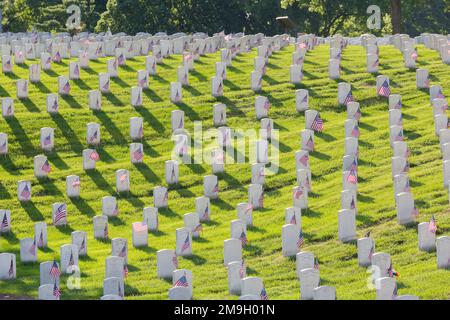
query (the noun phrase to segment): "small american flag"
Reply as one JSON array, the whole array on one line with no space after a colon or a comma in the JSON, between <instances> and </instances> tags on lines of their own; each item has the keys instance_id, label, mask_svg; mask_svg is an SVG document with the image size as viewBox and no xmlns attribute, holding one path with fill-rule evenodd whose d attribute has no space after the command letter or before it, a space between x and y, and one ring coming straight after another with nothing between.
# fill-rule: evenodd
<instances>
[{"instance_id":1,"label":"small american flag","mask_svg":"<svg viewBox=\"0 0 450 320\"><path fill-rule=\"evenodd\" d=\"M59 51L57 51L54 57L54 61L59 62L61 61L61 56Z\"/></svg>"},{"instance_id":2,"label":"small american flag","mask_svg":"<svg viewBox=\"0 0 450 320\"><path fill-rule=\"evenodd\" d=\"M350 209L355 209L356 208L355 204L355 200L354 197L352 197L350 205Z\"/></svg>"},{"instance_id":3,"label":"small american flag","mask_svg":"<svg viewBox=\"0 0 450 320\"><path fill-rule=\"evenodd\" d=\"M187 287L189 286L187 280L186 274L185 274L179 278L174 284L173 287Z\"/></svg>"},{"instance_id":4,"label":"small american flag","mask_svg":"<svg viewBox=\"0 0 450 320\"><path fill-rule=\"evenodd\" d=\"M352 93L352 90L350 90L346 97L344 101L344 105L348 105L350 102L354 102L355 101L354 97Z\"/></svg>"},{"instance_id":5,"label":"small american flag","mask_svg":"<svg viewBox=\"0 0 450 320\"><path fill-rule=\"evenodd\" d=\"M445 99L445 97L441 89L439 89L437 94L436 98L443 99Z\"/></svg>"},{"instance_id":6,"label":"small american flag","mask_svg":"<svg viewBox=\"0 0 450 320\"><path fill-rule=\"evenodd\" d=\"M346 180L348 180L346 181L352 184L357 184L357 176L355 170L351 170L348 175Z\"/></svg>"},{"instance_id":7,"label":"small american flag","mask_svg":"<svg viewBox=\"0 0 450 320\"><path fill-rule=\"evenodd\" d=\"M81 243L79 248L79 252L81 252L85 250L86 246L85 242L85 238L84 237Z\"/></svg>"},{"instance_id":8,"label":"small american flag","mask_svg":"<svg viewBox=\"0 0 450 320\"><path fill-rule=\"evenodd\" d=\"M6 213L5 213L3 217L1 225L1 229L4 229L8 227L9 225Z\"/></svg>"},{"instance_id":9,"label":"small american flag","mask_svg":"<svg viewBox=\"0 0 450 320\"><path fill-rule=\"evenodd\" d=\"M207 204L204 211L202 219L203 218L205 220L207 220L209 217L209 205Z\"/></svg>"},{"instance_id":10,"label":"small american flag","mask_svg":"<svg viewBox=\"0 0 450 320\"><path fill-rule=\"evenodd\" d=\"M397 298L398 294L397 284L396 282L393 290L392 299L395 300Z\"/></svg>"},{"instance_id":11,"label":"small american flag","mask_svg":"<svg viewBox=\"0 0 450 320\"><path fill-rule=\"evenodd\" d=\"M379 67L379 58L378 58L374 61L373 66L373 68L375 68Z\"/></svg>"},{"instance_id":12,"label":"small american flag","mask_svg":"<svg viewBox=\"0 0 450 320\"><path fill-rule=\"evenodd\" d=\"M293 214L290 220L290 224L292 224L296 225L297 223L295 214Z\"/></svg>"},{"instance_id":13,"label":"small american flag","mask_svg":"<svg viewBox=\"0 0 450 320\"><path fill-rule=\"evenodd\" d=\"M143 232L148 230L148 225L143 222L139 223L134 223L133 226L134 231L140 233L138 232Z\"/></svg>"},{"instance_id":14,"label":"small american flag","mask_svg":"<svg viewBox=\"0 0 450 320\"><path fill-rule=\"evenodd\" d=\"M428 77L424 80L424 84L426 88L427 86L427 89L430 85L430 79Z\"/></svg>"},{"instance_id":15,"label":"small american flag","mask_svg":"<svg viewBox=\"0 0 450 320\"><path fill-rule=\"evenodd\" d=\"M245 211L246 214L250 212L252 212L253 208L253 207L252 203L247 203L247 205Z\"/></svg>"},{"instance_id":16,"label":"small american flag","mask_svg":"<svg viewBox=\"0 0 450 320\"><path fill-rule=\"evenodd\" d=\"M370 262L371 260L372 262L372 258L374 253L374 248L373 243L370 249L368 257Z\"/></svg>"},{"instance_id":17,"label":"small american flag","mask_svg":"<svg viewBox=\"0 0 450 320\"><path fill-rule=\"evenodd\" d=\"M141 125L138 132L138 135L141 139L143 136L143 126L141 123Z\"/></svg>"},{"instance_id":18,"label":"small american flag","mask_svg":"<svg viewBox=\"0 0 450 320\"><path fill-rule=\"evenodd\" d=\"M350 171L355 171L356 173L358 166L357 162L356 157L351 164L350 167Z\"/></svg>"},{"instance_id":19,"label":"small american flag","mask_svg":"<svg viewBox=\"0 0 450 320\"><path fill-rule=\"evenodd\" d=\"M264 206L264 194L262 193L259 198L258 201L258 206L261 208L265 207Z\"/></svg>"},{"instance_id":20,"label":"small american flag","mask_svg":"<svg viewBox=\"0 0 450 320\"><path fill-rule=\"evenodd\" d=\"M178 268L178 259L176 255L175 254L172 258L172 262L175 268Z\"/></svg>"},{"instance_id":21,"label":"small american flag","mask_svg":"<svg viewBox=\"0 0 450 320\"><path fill-rule=\"evenodd\" d=\"M126 264L124 264L123 271L123 276L126 278L128 276L129 272L128 268Z\"/></svg>"},{"instance_id":22,"label":"small american flag","mask_svg":"<svg viewBox=\"0 0 450 320\"><path fill-rule=\"evenodd\" d=\"M371 234L371 233L370 229L365 235L364 237L369 238L370 238Z\"/></svg>"},{"instance_id":23,"label":"small american flag","mask_svg":"<svg viewBox=\"0 0 450 320\"><path fill-rule=\"evenodd\" d=\"M65 82L67 83L63 86L63 90L67 95L70 91L70 86L69 82Z\"/></svg>"},{"instance_id":24,"label":"small american flag","mask_svg":"<svg viewBox=\"0 0 450 320\"><path fill-rule=\"evenodd\" d=\"M99 153L95 150L93 150L90 155L89 158L94 161L98 161L100 158Z\"/></svg>"},{"instance_id":25,"label":"small american flag","mask_svg":"<svg viewBox=\"0 0 450 320\"><path fill-rule=\"evenodd\" d=\"M143 159L143 153L141 148L140 146L133 152L133 156L136 161L139 161Z\"/></svg>"},{"instance_id":26,"label":"small american flag","mask_svg":"<svg viewBox=\"0 0 450 320\"><path fill-rule=\"evenodd\" d=\"M416 50L414 50L411 54L411 59L415 61L417 61L418 57L418 54Z\"/></svg>"},{"instance_id":27,"label":"small american flag","mask_svg":"<svg viewBox=\"0 0 450 320\"><path fill-rule=\"evenodd\" d=\"M268 298L265 288L263 287L261 291L260 296L261 300L268 300Z\"/></svg>"},{"instance_id":28,"label":"small american flag","mask_svg":"<svg viewBox=\"0 0 450 320\"><path fill-rule=\"evenodd\" d=\"M45 137L43 142L44 146L52 145L51 144L51 134L49 134L49 135Z\"/></svg>"},{"instance_id":29,"label":"small american flag","mask_svg":"<svg viewBox=\"0 0 450 320\"><path fill-rule=\"evenodd\" d=\"M57 285L56 286L56 282L54 283L53 292L53 296L54 296L59 299L61 296L61 292Z\"/></svg>"},{"instance_id":30,"label":"small american flag","mask_svg":"<svg viewBox=\"0 0 450 320\"><path fill-rule=\"evenodd\" d=\"M319 261L317 257L315 257L314 260L314 269L315 269L319 270L320 268Z\"/></svg>"},{"instance_id":31,"label":"small american flag","mask_svg":"<svg viewBox=\"0 0 450 320\"><path fill-rule=\"evenodd\" d=\"M321 132L323 131L323 121L319 115L318 112L317 114L313 121L311 125L311 127L314 131Z\"/></svg>"},{"instance_id":32,"label":"small american flag","mask_svg":"<svg viewBox=\"0 0 450 320\"><path fill-rule=\"evenodd\" d=\"M103 234L105 239L107 239L109 237L108 224L106 223L104 227L104 234Z\"/></svg>"},{"instance_id":33,"label":"small american flag","mask_svg":"<svg viewBox=\"0 0 450 320\"><path fill-rule=\"evenodd\" d=\"M357 125L355 125L351 132L352 137L357 138L359 138L360 134L360 133L359 129Z\"/></svg>"},{"instance_id":34,"label":"small american flag","mask_svg":"<svg viewBox=\"0 0 450 320\"><path fill-rule=\"evenodd\" d=\"M314 149L314 142L312 136L309 136L307 143L306 142L306 147L311 151L315 150Z\"/></svg>"},{"instance_id":35,"label":"small american flag","mask_svg":"<svg viewBox=\"0 0 450 320\"><path fill-rule=\"evenodd\" d=\"M70 268L70 266L74 266L75 264L72 250L71 253L68 265Z\"/></svg>"},{"instance_id":36,"label":"small american flag","mask_svg":"<svg viewBox=\"0 0 450 320\"><path fill-rule=\"evenodd\" d=\"M411 215L416 216L420 215L419 214L419 212L415 205L414 206L411 212Z\"/></svg>"},{"instance_id":37,"label":"small american flag","mask_svg":"<svg viewBox=\"0 0 450 320\"><path fill-rule=\"evenodd\" d=\"M388 272L389 277L398 277L399 275L400 274L393 269L392 262L391 262L389 267L388 268L387 272Z\"/></svg>"},{"instance_id":38,"label":"small american flag","mask_svg":"<svg viewBox=\"0 0 450 320\"><path fill-rule=\"evenodd\" d=\"M126 257L126 245L124 245L119 253L119 255L117 256L124 258Z\"/></svg>"},{"instance_id":39,"label":"small american flag","mask_svg":"<svg viewBox=\"0 0 450 320\"><path fill-rule=\"evenodd\" d=\"M49 274L55 279L59 278L59 277L61 274L61 272L56 261L57 260L54 260L51 268L50 269Z\"/></svg>"},{"instance_id":40,"label":"small american flag","mask_svg":"<svg viewBox=\"0 0 450 320\"><path fill-rule=\"evenodd\" d=\"M193 232L202 232L203 230L202 224L200 222L193 230Z\"/></svg>"},{"instance_id":41,"label":"small american flag","mask_svg":"<svg viewBox=\"0 0 450 320\"><path fill-rule=\"evenodd\" d=\"M72 187L80 187L81 181L80 183L80 178L75 178L72 182Z\"/></svg>"},{"instance_id":42,"label":"small american flag","mask_svg":"<svg viewBox=\"0 0 450 320\"><path fill-rule=\"evenodd\" d=\"M109 89L109 84L110 86L109 78L105 83L102 88L104 91L108 91Z\"/></svg>"},{"instance_id":43,"label":"small american flag","mask_svg":"<svg viewBox=\"0 0 450 320\"><path fill-rule=\"evenodd\" d=\"M96 129L95 131L90 137L90 142L93 142L97 140L98 138L98 132Z\"/></svg>"},{"instance_id":44,"label":"small american flag","mask_svg":"<svg viewBox=\"0 0 450 320\"><path fill-rule=\"evenodd\" d=\"M242 246L246 246L248 242L248 240L244 230L242 230L241 235L240 233L239 239L241 242Z\"/></svg>"},{"instance_id":45,"label":"small american flag","mask_svg":"<svg viewBox=\"0 0 450 320\"><path fill-rule=\"evenodd\" d=\"M29 189L28 184L25 184L25 186L21 192L21 194L20 194L23 199L29 199L29 198L31 194Z\"/></svg>"},{"instance_id":46,"label":"small american flag","mask_svg":"<svg viewBox=\"0 0 450 320\"><path fill-rule=\"evenodd\" d=\"M117 59L119 64L121 65L122 64L125 62L125 58L122 52Z\"/></svg>"},{"instance_id":47,"label":"small american flag","mask_svg":"<svg viewBox=\"0 0 450 320\"><path fill-rule=\"evenodd\" d=\"M28 251L29 251L30 254L34 256L36 255L36 239L34 239L33 242Z\"/></svg>"},{"instance_id":48,"label":"small american flag","mask_svg":"<svg viewBox=\"0 0 450 320\"><path fill-rule=\"evenodd\" d=\"M304 243L304 238L302 234L302 231L300 231L299 236L296 243L298 248L300 248Z\"/></svg>"},{"instance_id":49,"label":"small american flag","mask_svg":"<svg viewBox=\"0 0 450 320\"><path fill-rule=\"evenodd\" d=\"M80 73L79 69L78 64L76 64L74 69L74 73L77 77L78 75L79 77Z\"/></svg>"},{"instance_id":50,"label":"small american flag","mask_svg":"<svg viewBox=\"0 0 450 320\"><path fill-rule=\"evenodd\" d=\"M381 96L388 97L391 93L391 92L388 81L386 80L385 80L378 91L378 94Z\"/></svg>"},{"instance_id":51,"label":"small american flag","mask_svg":"<svg viewBox=\"0 0 450 320\"><path fill-rule=\"evenodd\" d=\"M54 224L58 224L58 222L66 218L66 212L67 214L66 206L64 203L57 208L54 219Z\"/></svg>"},{"instance_id":52,"label":"small american flag","mask_svg":"<svg viewBox=\"0 0 450 320\"><path fill-rule=\"evenodd\" d=\"M41 230L38 243L38 247L40 248L44 247L43 231Z\"/></svg>"},{"instance_id":53,"label":"small american flag","mask_svg":"<svg viewBox=\"0 0 450 320\"><path fill-rule=\"evenodd\" d=\"M41 166L42 171L47 172L45 173L50 173L51 169L50 165L48 161L49 160L45 160L45 161L42 167Z\"/></svg>"},{"instance_id":54,"label":"small american flag","mask_svg":"<svg viewBox=\"0 0 450 320\"><path fill-rule=\"evenodd\" d=\"M245 264L243 259L241 262L241 263L239 271L240 278L244 278L244 277L246 273L246 269Z\"/></svg>"},{"instance_id":55,"label":"small american flag","mask_svg":"<svg viewBox=\"0 0 450 320\"><path fill-rule=\"evenodd\" d=\"M430 220L428 229L429 231L430 232L436 234L437 228L436 220L434 215L433 214Z\"/></svg>"},{"instance_id":56,"label":"small american flag","mask_svg":"<svg viewBox=\"0 0 450 320\"><path fill-rule=\"evenodd\" d=\"M219 187L217 182L213 189L213 191L212 189L213 193L219 192Z\"/></svg>"},{"instance_id":57,"label":"small american flag","mask_svg":"<svg viewBox=\"0 0 450 320\"><path fill-rule=\"evenodd\" d=\"M410 192L410 188L409 177L406 181L405 188L404 187L404 192L408 193Z\"/></svg>"},{"instance_id":58,"label":"small american flag","mask_svg":"<svg viewBox=\"0 0 450 320\"><path fill-rule=\"evenodd\" d=\"M182 252L183 252L191 247L190 246L189 234L188 234L182 246L181 251Z\"/></svg>"},{"instance_id":59,"label":"small american flag","mask_svg":"<svg viewBox=\"0 0 450 320\"><path fill-rule=\"evenodd\" d=\"M126 182L128 177L127 173L122 173L119 178L120 183L124 183Z\"/></svg>"},{"instance_id":60,"label":"small american flag","mask_svg":"<svg viewBox=\"0 0 450 320\"><path fill-rule=\"evenodd\" d=\"M308 165L309 159L309 155L307 154L305 154L299 158L299 162L304 166L307 167Z\"/></svg>"},{"instance_id":61,"label":"small american flag","mask_svg":"<svg viewBox=\"0 0 450 320\"><path fill-rule=\"evenodd\" d=\"M9 277L13 277L14 275L14 267L13 260L11 257L10 266L8 272Z\"/></svg>"},{"instance_id":62,"label":"small american flag","mask_svg":"<svg viewBox=\"0 0 450 320\"><path fill-rule=\"evenodd\" d=\"M304 193L302 188L300 187L296 187L293 192L293 194L294 198L298 200L303 194Z\"/></svg>"},{"instance_id":63,"label":"small american flag","mask_svg":"<svg viewBox=\"0 0 450 320\"><path fill-rule=\"evenodd\" d=\"M58 108L58 100L55 98L53 101L52 108L53 110L57 110Z\"/></svg>"},{"instance_id":64,"label":"small american flag","mask_svg":"<svg viewBox=\"0 0 450 320\"><path fill-rule=\"evenodd\" d=\"M121 297L123 297L123 294L122 289L120 283L118 283L118 295Z\"/></svg>"}]
</instances>

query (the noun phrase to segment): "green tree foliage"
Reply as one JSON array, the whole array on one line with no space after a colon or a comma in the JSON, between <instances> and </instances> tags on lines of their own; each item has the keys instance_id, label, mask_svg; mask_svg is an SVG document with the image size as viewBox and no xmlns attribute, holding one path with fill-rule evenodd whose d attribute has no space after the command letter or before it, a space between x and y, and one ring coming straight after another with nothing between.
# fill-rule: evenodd
<instances>
[{"instance_id":1,"label":"green tree foliage","mask_svg":"<svg viewBox=\"0 0 450 320\"><path fill-rule=\"evenodd\" d=\"M289 16L296 26L291 32L301 32L314 33L321 36L327 36L339 33L346 35L355 35L366 32L372 32L379 35L389 32L404 32L414 36L423 32L450 33L450 0L276 0L151 0L2 0L4 31L28 31L32 29L56 32L67 31L65 24L69 16L65 10L71 3L80 6L82 17L81 30L123 32L134 34L142 31L152 33L163 31L170 33L181 31L190 33L195 32L206 32L210 34L224 30L228 33L246 32L251 33L261 32L269 35L284 32L276 20L276 16ZM366 11L367 7L373 4L380 6L382 14L382 31L367 30L366 22L368 15Z\"/></svg>"}]
</instances>

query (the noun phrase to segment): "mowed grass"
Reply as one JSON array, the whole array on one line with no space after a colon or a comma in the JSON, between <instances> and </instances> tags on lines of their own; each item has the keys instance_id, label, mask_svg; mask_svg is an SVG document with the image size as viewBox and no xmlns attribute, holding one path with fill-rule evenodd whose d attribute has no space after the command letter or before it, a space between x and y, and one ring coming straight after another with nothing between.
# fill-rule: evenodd
<instances>
[{"instance_id":1,"label":"mowed grass","mask_svg":"<svg viewBox=\"0 0 450 320\"><path fill-rule=\"evenodd\" d=\"M60 246L71 242L70 233L75 230L88 231L88 257L80 258L81 290L68 290L63 275L61 299L98 299L102 294L102 285L105 273L105 258L111 254L111 244L93 239L92 217L101 214L101 197L114 194L119 200L120 215L110 220L109 238L124 237L129 240L129 274L125 284L126 299L166 299L172 283L156 278L156 250L175 247L175 229L183 226L183 214L195 211L195 198L203 194L203 176L212 172L208 164L180 165L180 185L170 188L168 209L159 211L160 230L149 234L149 248L133 248L131 244L131 223L142 219L142 207L153 205L152 188L158 185L166 185L164 177L164 161L170 159L171 148L170 112L177 109L185 110L187 131L193 132L193 121L202 121L204 130L212 127L212 104L223 101L227 106L228 125L235 129L260 129L254 110L254 97L259 94L268 96L272 104L269 114L280 134L280 168L276 175L266 177L265 209L254 211L254 227L248 229L249 244L243 251L249 275L262 277L270 299L299 299L300 288L295 269L295 260L281 257L281 228L284 223L284 209L293 205L291 191L296 182L294 153L300 148L300 132L304 127L304 115L295 111L295 88L307 88L310 94L310 108L319 110L325 122L325 131L316 135L316 151L311 154L310 163L313 176L313 190L309 198L309 209L301 214L305 243L303 250L313 252L320 260L321 284L336 286L338 299L375 299L375 291L367 286L369 272L358 266L356 244L342 244L337 240L338 213L342 188L342 159L344 151L344 134L345 108L337 106L337 86L340 81L350 82L362 109L360 147L357 230L360 237L371 229L377 251L391 254L394 267L399 273L399 294L413 294L425 299L448 299L450 295L450 270L437 270L436 253L419 252L416 225L406 227L397 225L391 171L392 152L389 143L388 106L386 99L376 98L375 76L365 72L365 52L362 47L350 46L343 53L341 81L328 79L329 46L323 45L308 53L304 67L304 82L296 87L288 82L293 46L286 48L270 57L261 93L250 91L250 76L256 51L238 56L227 71L228 78L224 83L224 97L215 100L210 93L210 80L215 72L215 62L220 60L220 53L202 56L189 76L190 87L183 88L183 102L176 105L169 101L169 84L176 79L176 69L183 59L175 54L157 67L158 76L150 76L150 90L144 90L144 107L134 109L130 104L130 87L136 84L136 71L145 68L144 56L129 60L119 71L119 78L111 80L111 94L103 95L102 112L92 112L88 107L88 90L97 89L97 73L106 71L106 59L91 61L90 68L81 72L82 80L72 81L71 97L60 98L60 114L51 117L45 110L46 93L57 92L57 75L68 74L68 60L53 65L51 72L42 72L40 84L30 84L30 100L15 102L15 118L0 120L0 132L8 133L10 156L0 158L0 208L11 209L13 233L0 236L0 252L11 252L17 255L17 280L0 282L0 293L37 296L39 281L39 264L23 264L19 262L19 240L34 235L33 223L44 220L48 223L49 248L38 252L39 262L58 259ZM437 217L438 236L449 235L450 225L448 191L444 189L439 141L435 134L428 93L415 88L415 72L404 67L400 51L390 46L380 46L380 74L391 76L391 91L402 95L405 136L412 151L410 176L412 189L420 214L418 222L428 221L433 213ZM247 186L251 180L249 163L227 165L225 173L219 175L220 199L212 202L212 221L205 224L201 238L193 241L193 258L180 258L180 267L193 270L194 299L237 299L228 293L227 273L223 263L223 240L230 238L230 221L236 218L236 203L247 201ZM55 128L55 150L47 154L53 169L49 179L39 181L33 177L33 156L42 154L39 147L39 129L46 126ZM450 96L450 67L442 63L437 53L420 46L418 66L430 70L432 84L441 84L446 94ZM94 172L83 172L81 153L86 146L86 125L89 121L101 124L100 162ZM133 166L129 159L129 117L144 117L144 165ZM0 96L15 96L15 79L28 78L28 65L14 67L14 75L0 75ZM69 227L61 228L51 226L51 204L57 201L67 202ZM126 168L131 172L131 194L118 196L115 191L115 169ZM65 194L65 177L71 174L81 175L81 199L68 199ZM15 195L19 179L30 179L32 183L32 203L20 204Z\"/></svg>"}]
</instances>

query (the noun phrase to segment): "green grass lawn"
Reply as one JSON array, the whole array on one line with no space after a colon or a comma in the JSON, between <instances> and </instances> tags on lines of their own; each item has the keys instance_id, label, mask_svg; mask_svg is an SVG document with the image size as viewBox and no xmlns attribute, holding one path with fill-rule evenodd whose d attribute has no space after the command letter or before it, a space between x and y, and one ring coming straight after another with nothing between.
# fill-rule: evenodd
<instances>
[{"instance_id":1,"label":"green grass lawn","mask_svg":"<svg viewBox=\"0 0 450 320\"><path fill-rule=\"evenodd\" d=\"M250 74L256 54L254 49L251 53L238 55L227 72L228 79L224 82L224 97L216 99L211 96L210 81L215 72L215 62L220 60L220 52L202 57L189 76L190 86L183 89L183 102L175 106L169 99L169 83L176 80L176 69L183 59L177 54L157 66L158 76L150 76L150 90L144 90L144 108L134 109L130 104L130 87L136 85L136 71L145 68L145 57L130 60L119 71L119 78L111 80L111 94L103 95L102 112L94 112L88 109L88 90L97 88L97 73L106 71L106 59L91 61L90 68L81 71L81 80L71 82L71 97L60 98L60 113L53 117L46 112L46 93L57 92L57 75L68 74L68 60L53 65L51 72L42 72L40 84L30 84L28 101L15 101L15 118L0 121L0 132L8 133L10 155L0 159L0 208L11 209L13 232L0 238L0 252L12 252L17 254L17 280L0 282L0 293L37 296L39 284L39 264L23 264L19 262L19 240L34 235L35 221L46 221L48 225L49 248L38 252L39 262L58 259L60 246L71 242L70 233L75 230L88 231L88 257L80 258L81 290L68 290L62 276L62 299L98 299L102 294L106 258L111 252L111 244L93 239L92 217L101 214L101 196L112 195L118 196L120 212L118 217L109 219L109 236L129 238L129 275L125 283L126 299L167 299L171 283L156 278L156 250L175 247L175 229L183 226L183 214L195 211L195 198L203 195L203 176L212 173L209 165L180 165L180 184L169 191L169 208L159 211L160 232L149 234L149 248L133 248L131 244L131 223L142 219L143 206L153 206L152 189L158 185L166 185L164 177L164 161L169 160L173 144L171 140L170 117L171 110L182 109L185 113L187 130L193 132L193 121L202 120L204 129L212 127L212 105L219 101L227 104L228 125L235 129L259 129L261 123L255 118L254 103L255 93L250 90ZM269 96L272 106L269 114L280 131L280 168L278 174L266 177L265 209L254 211L254 227L248 229L249 244L243 251L249 275L262 277L270 299L298 299L300 294L294 259L284 258L281 253L281 228L284 223L284 210L292 205L292 188L296 182L294 153L300 148L300 132L304 127L304 114L295 112L295 88L307 88L310 94L310 108L320 111L325 123L325 131L315 135L316 151L311 154L310 163L313 176L313 190L309 198L309 209L301 214L305 243L303 250L313 252L320 260L321 284L336 286L338 299L375 299L375 291L368 288L366 269L358 266L356 244L341 244L337 237L342 179L345 109L337 105L337 82L328 78L329 46L323 45L308 53L304 67L304 82L296 87L289 83L289 69L292 59L292 46L275 53L270 57L261 95ZM375 75L366 73L364 47L350 46L343 53L341 81L352 83L354 96L361 104L359 182L357 228L359 237L371 230L378 252L390 253L398 274L399 294L414 294L423 299L450 299L450 270L437 270L436 254L418 251L417 225L406 227L397 224L391 173L392 152L389 143L388 100L376 97ZM439 141L435 134L428 92L415 89L415 71L405 69L400 51L390 46L380 46L380 73L391 77L391 91L403 96L404 133L411 151L411 187L420 213L418 222L428 221L434 213L438 224L438 235L448 235L450 228L448 191L444 189ZM180 267L193 270L194 299L237 299L228 293L227 272L223 265L223 240L230 238L230 221L236 218L236 203L247 201L247 186L251 180L249 163L226 166L225 173L219 175L220 199L212 202L212 221L206 224L201 238L193 241L193 258L180 258ZM38 181L33 174L33 157L41 153L39 145L39 129L46 126L55 128L55 150L47 154L53 169L49 180ZM441 84L445 94L450 95L450 66L443 64L436 52L420 46L418 66L429 70L433 84ZM83 172L81 152L86 147L86 125L89 121L101 124L100 161L95 172ZM144 165L134 166L129 161L129 117L144 117ZM0 97L16 96L15 79L28 78L28 65L14 66L12 75L0 75ZM67 202L69 227L61 228L51 226L51 204L58 201ZM115 171L121 167L131 171L131 192L127 197L115 193ZM71 174L81 175L81 199L70 199L65 196L65 177ZM19 203L16 196L17 182L29 178L32 182L32 203Z\"/></svg>"}]
</instances>

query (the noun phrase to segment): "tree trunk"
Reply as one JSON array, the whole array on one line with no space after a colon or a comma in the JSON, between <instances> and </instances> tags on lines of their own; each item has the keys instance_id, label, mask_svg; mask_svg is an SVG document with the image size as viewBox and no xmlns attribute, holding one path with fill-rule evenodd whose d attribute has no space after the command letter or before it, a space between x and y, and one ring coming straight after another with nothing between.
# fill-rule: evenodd
<instances>
[{"instance_id":1,"label":"tree trunk","mask_svg":"<svg viewBox=\"0 0 450 320\"><path fill-rule=\"evenodd\" d=\"M401 4L401 0L390 0L391 6L391 17L393 29L393 34L400 34L402 31L402 21Z\"/></svg>"}]
</instances>

